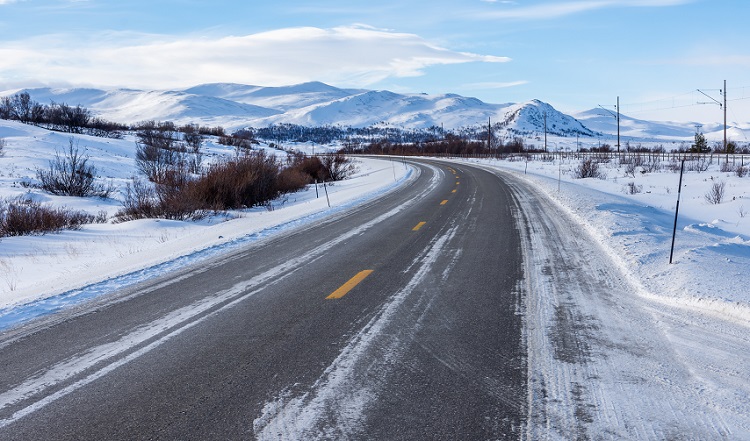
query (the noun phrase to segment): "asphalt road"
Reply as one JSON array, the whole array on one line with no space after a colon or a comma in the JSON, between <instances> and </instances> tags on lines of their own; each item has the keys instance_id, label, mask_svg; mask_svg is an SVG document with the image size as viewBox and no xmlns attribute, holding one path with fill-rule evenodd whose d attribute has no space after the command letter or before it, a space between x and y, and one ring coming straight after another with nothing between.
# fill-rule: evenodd
<instances>
[{"instance_id":1,"label":"asphalt road","mask_svg":"<svg viewBox=\"0 0 750 441\"><path fill-rule=\"evenodd\" d=\"M248 248L110 296L107 301L70 311L0 335L0 440L232 439L518 439L525 430L527 410L527 373L522 316L523 268L521 236L517 230L518 202L500 176L476 168L420 161L420 176L410 185L348 213L252 245Z\"/></svg>"}]
</instances>

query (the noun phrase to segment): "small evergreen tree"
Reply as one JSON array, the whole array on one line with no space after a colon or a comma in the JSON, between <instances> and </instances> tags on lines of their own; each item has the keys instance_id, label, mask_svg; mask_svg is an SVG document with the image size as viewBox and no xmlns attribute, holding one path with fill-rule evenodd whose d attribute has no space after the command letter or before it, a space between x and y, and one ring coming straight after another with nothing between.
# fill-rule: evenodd
<instances>
[{"instance_id":1,"label":"small evergreen tree","mask_svg":"<svg viewBox=\"0 0 750 441\"><path fill-rule=\"evenodd\" d=\"M702 133L695 133L695 141L690 150L693 153L705 153L710 152L710 147L709 149L708 143L705 137Z\"/></svg>"}]
</instances>

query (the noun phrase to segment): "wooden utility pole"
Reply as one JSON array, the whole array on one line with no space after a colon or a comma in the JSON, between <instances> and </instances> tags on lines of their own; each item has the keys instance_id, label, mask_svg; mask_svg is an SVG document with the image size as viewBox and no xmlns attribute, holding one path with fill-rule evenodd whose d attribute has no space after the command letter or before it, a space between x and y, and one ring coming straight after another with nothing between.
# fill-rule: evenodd
<instances>
[{"instance_id":1,"label":"wooden utility pole","mask_svg":"<svg viewBox=\"0 0 750 441\"><path fill-rule=\"evenodd\" d=\"M724 80L724 86L723 90L724 100L723 108L724 118L724 132L723 147L725 152L728 153L727 148L727 97L726 80Z\"/></svg>"},{"instance_id":2,"label":"wooden utility pole","mask_svg":"<svg viewBox=\"0 0 750 441\"><path fill-rule=\"evenodd\" d=\"M491 142L491 138L492 134L491 129L491 118L488 118L488 131L487 146L488 152L491 152L492 151Z\"/></svg>"},{"instance_id":3,"label":"wooden utility pole","mask_svg":"<svg viewBox=\"0 0 750 441\"><path fill-rule=\"evenodd\" d=\"M547 116L546 112L547 111L543 112L544 120L544 146L545 154L547 151Z\"/></svg>"},{"instance_id":4,"label":"wooden utility pole","mask_svg":"<svg viewBox=\"0 0 750 441\"><path fill-rule=\"evenodd\" d=\"M620 112L619 95L617 98L617 107L616 105L617 114L616 119L617 117L617 148L618 154L620 151Z\"/></svg>"}]
</instances>

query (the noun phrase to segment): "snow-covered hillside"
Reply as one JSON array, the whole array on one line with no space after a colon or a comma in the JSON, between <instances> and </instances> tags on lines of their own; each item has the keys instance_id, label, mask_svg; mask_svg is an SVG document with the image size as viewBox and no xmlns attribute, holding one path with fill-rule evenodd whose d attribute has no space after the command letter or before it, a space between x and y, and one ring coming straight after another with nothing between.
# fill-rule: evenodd
<instances>
[{"instance_id":1,"label":"snow-covered hillside","mask_svg":"<svg viewBox=\"0 0 750 441\"><path fill-rule=\"evenodd\" d=\"M528 102L509 106L504 109L504 113L501 125L507 129L511 129L517 133L544 133L546 127L546 133L561 136L576 136L576 135L592 137L598 135L585 126L578 120L568 115L563 114L555 109L550 105L537 100L533 100Z\"/></svg>"},{"instance_id":2,"label":"snow-covered hillside","mask_svg":"<svg viewBox=\"0 0 750 441\"><path fill-rule=\"evenodd\" d=\"M326 103L364 92L357 89L341 89L319 82L310 82L297 85L281 87L268 87L250 86L227 83L218 83L201 85L184 90L184 92L201 96L213 97L277 110L281 113L291 110Z\"/></svg>"}]
</instances>

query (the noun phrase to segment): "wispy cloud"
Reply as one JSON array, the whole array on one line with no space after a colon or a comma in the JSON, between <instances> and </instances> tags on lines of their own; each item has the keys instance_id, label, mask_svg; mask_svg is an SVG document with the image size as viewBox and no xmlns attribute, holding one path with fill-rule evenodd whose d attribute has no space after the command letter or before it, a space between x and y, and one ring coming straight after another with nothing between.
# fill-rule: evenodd
<instances>
[{"instance_id":1,"label":"wispy cloud","mask_svg":"<svg viewBox=\"0 0 750 441\"><path fill-rule=\"evenodd\" d=\"M518 80L520 81L504 82L482 82L466 84L460 87L463 89L468 90L475 90L498 89L508 88L515 87L525 85L529 83L528 81L524 80Z\"/></svg>"},{"instance_id":2,"label":"wispy cloud","mask_svg":"<svg viewBox=\"0 0 750 441\"><path fill-rule=\"evenodd\" d=\"M623 7L660 7L677 6L693 2L693 0L586 0L572 1L542 3L530 6L508 7L489 12L485 11L481 16L485 18L502 19L552 19L585 12L590 11L608 8ZM506 2L496 2L498 3L509 4Z\"/></svg>"},{"instance_id":3,"label":"wispy cloud","mask_svg":"<svg viewBox=\"0 0 750 441\"><path fill-rule=\"evenodd\" d=\"M130 36L123 40L121 35L75 42L57 35L6 44L0 47L0 77L16 81L23 79L56 82L66 81L106 86L167 87L186 86L208 82L235 82L277 85L319 80L347 86L362 87L390 77L410 77L422 75L429 66L478 62L490 63L507 62L509 58L452 51L435 45L414 34L399 33L360 26L326 29L310 27L288 28L250 35L215 38L178 38L163 36Z\"/></svg>"}]
</instances>

